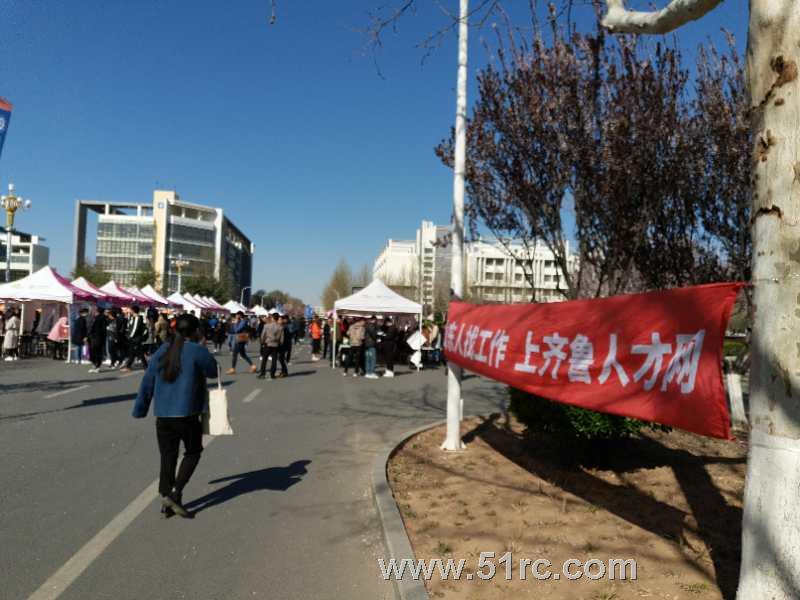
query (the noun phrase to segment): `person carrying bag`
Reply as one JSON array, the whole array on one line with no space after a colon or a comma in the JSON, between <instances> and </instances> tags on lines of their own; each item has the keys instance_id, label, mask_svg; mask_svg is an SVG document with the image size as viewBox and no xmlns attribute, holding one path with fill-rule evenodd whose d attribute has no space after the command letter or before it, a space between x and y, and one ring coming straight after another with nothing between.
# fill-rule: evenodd
<instances>
[{"instance_id":1,"label":"person carrying bag","mask_svg":"<svg viewBox=\"0 0 800 600\"><path fill-rule=\"evenodd\" d=\"M175 514L185 518L191 518L182 501L183 491L198 464L203 450L202 441L203 428L201 416L206 408L207 387L206 378L218 377L218 364L206 348L198 343L201 339L198 319L190 314L182 314L177 319L175 336L169 343L162 345L152 358L142 379L132 413L133 418L146 418L153 399L157 439L161 459L159 488L162 504L162 512L167 518ZM181 441L186 451L178 469L178 460Z\"/></svg>"}]
</instances>

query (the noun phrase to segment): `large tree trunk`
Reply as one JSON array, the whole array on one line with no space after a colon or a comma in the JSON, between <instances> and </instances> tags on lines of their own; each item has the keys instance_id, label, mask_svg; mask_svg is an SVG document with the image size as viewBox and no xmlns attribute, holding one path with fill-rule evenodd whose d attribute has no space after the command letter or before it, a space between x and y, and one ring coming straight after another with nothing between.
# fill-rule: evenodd
<instances>
[{"instance_id":1,"label":"large tree trunk","mask_svg":"<svg viewBox=\"0 0 800 600\"><path fill-rule=\"evenodd\" d=\"M738 600L786 600L800 598L800 93L798 74L800 59L800 3L796 0L750 0L750 24L747 61L754 137L753 238L754 321L750 397L751 435L744 508L742 560Z\"/></svg>"}]
</instances>

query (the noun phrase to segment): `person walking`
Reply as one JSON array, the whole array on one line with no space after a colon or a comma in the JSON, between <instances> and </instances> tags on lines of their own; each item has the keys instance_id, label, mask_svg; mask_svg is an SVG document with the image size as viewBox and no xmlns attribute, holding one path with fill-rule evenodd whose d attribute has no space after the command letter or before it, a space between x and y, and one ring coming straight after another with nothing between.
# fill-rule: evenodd
<instances>
[{"instance_id":1,"label":"person walking","mask_svg":"<svg viewBox=\"0 0 800 600\"><path fill-rule=\"evenodd\" d=\"M399 332L391 317L387 317L384 321L383 326L383 333L382 346L384 358L386 365L386 369L384 373L384 377L394 378L394 360L397 348Z\"/></svg>"},{"instance_id":2,"label":"person walking","mask_svg":"<svg viewBox=\"0 0 800 600\"><path fill-rule=\"evenodd\" d=\"M378 333L377 320L373 314L370 318L365 328L363 345L364 349L366 379L377 379L378 377L375 371L377 359Z\"/></svg>"},{"instance_id":3,"label":"person walking","mask_svg":"<svg viewBox=\"0 0 800 600\"><path fill-rule=\"evenodd\" d=\"M255 373L257 368L249 357L246 352L246 347L250 339L249 328L244 313L240 312L235 315L231 330L233 337L233 350L231 368L227 370L227 374L236 374L237 357L241 356L243 360L249 364L250 372Z\"/></svg>"},{"instance_id":4,"label":"person walking","mask_svg":"<svg viewBox=\"0 0 800 600\"><path fill-rule=\"evenodd\" d=\"M266 369L267 361L271 359L270 375L271 379L276 379L276 374L279 359L281 363L281 378L286 377L288 372L283 354L280 350L284 342L284 330L282 326L278 321L279 317L278 313L273 313L269 322L265 324L260 338L261 344L261 353L262 359L259 379L264 379L266 375Z\"/></svg>"},{"instance_id":5,"label":"person walking","mask_svg":"<svg viewBox=\"0 0 800 600\"><path fill-rule=\"evenodd\" d=\"M161 312L155 324L154 331L155 341L158 346L162 345L167 342L170 332L169 324L165 313Z\"/></svg>"},{"instance_id":6,"label":"person walking","mask_svg":"<svg viewBox=\"0 0 800 600\"><path fill-rule=\"evenodd\" d=\"M108 309L105 313L105 317L107 321L106 328L106 334L107 346L111 370L119 367L122 361L122 356L120 344L120 332L115 313L113 309Z\"/></svg>"},{"instance_id":7,"label":"person walking","mask_svg":"<svg viewBox=\"0 0 800 600\"><path fill-rule=\"evenodd\" d=\"M89 373L100 373L104 358L106 342L108 320L101 308L97 306L95 315L90 327L88 336L89 342L90 358L93 368L89 370Z\"/></svg>"},{"instance_id":8,"label":"person walking","mask_svg":"<svg viewBox=\"0 0 800 600\"><path fill-rule=\"evenodd\" d=\"M144 350L144 343L146 340L148 331L147 326L138 306L134 305L131 309L131 315L127 324L126 334L128 354L126 363L121 372L130 372L134 363L137 358L141 361L143 368L147 370L148 364Z\"/></svg>"},{"instance_id":9,"label":"person walking","mask_svg":"<svg viewBox=\"0 0 800 600\"><path fill-rule=\"evenodd\" d=\"M350 347L348 361L343 374L347 376L348 367L353 367L353 377L357 377L364 372L364 350L363 345L365 334L365 324L363 319L359 318L349 327L348 332Z\"/></svg>"},{"instance_id":10,"label":"person walking","mask_svg":"<svg viewBox=\"0 0 800 600\"><path fill-rule=\"evenodd\" d=\"M331 337L331 320L327 318L324 322L322 333L323 345L322 358L325 359L327 358L330 353L332 358Z\"/></svg>"},{"instance_id":11,"label":"person walking","mask_svg":"<svg viewBox=\"0 0 800 600\"><path fill-rule=\"evenodd\" d=\"M315 318L311 323L309 330L312 344L312 361L316 362L320 360L321 343L322 335L322 329L319 318Z\"/></svg>"},{"instance_id":12,"label":"person walking","mask_svg":"<svg viewBox=\"0 0 800 600\"><path fill-rule=\"evenodd\" d=\"M280 322L283 329L283 342L279 350L279 357L282 367L286 365L290 365L291 355L293 344L293 335L290 327L288 315L281 315ZM288 369L286 372L288 376Z\"/></svg>"},{"instance_id":13,"label":"person walking","mask_svg":"<svg viewBox=\"0 0 800 600\"><path fill-rule=\"evenodd\" d=\"M132 413L133 417L139 419L147 416L151 402L155 401L153 412L156 418L156 433L160 456L159 492L162 504L162 513L166 518L176 514L184 518L191 517L182 500L183 492L198 464L203 450L202 441L202 422L201 415L207 403L206 379L217 377L218 369L216 361L207 349L200 343L199 320L189 313L178 316L174 339L162 345L154 355L142 379ZM181 441L186 452L178 468L178 460Z\"/></svg>"},{"instance_id":14,"label":"person walking","mask_svg":"<svg viewBox=\"0 0 800 600\"><path fill-rule=\"evenodd\" d=\"M88 309L82 307L79 311L79 315L75 320L71 329L70 336L70 342L72 346L70 359L70 363L82 364L83 349L88 337L88 327L86 317L88 313Z\"/></svg>"},{"instance_id":15,"label":"person walking","mask_svg":"<svg viewBox=\"0 0 800 600\"><path fill-rule=\"evenodd\" d=\"M3 352L5 355L5 361L14 361L18 360L18 348L21 323L17 309L11 309L6 317L4 327Z\"/></svg>"}]
</instances>

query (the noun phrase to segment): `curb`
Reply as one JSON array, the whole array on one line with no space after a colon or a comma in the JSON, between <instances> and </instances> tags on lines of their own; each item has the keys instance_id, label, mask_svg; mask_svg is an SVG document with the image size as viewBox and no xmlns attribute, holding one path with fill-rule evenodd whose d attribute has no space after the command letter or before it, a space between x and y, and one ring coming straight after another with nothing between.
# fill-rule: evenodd
<instances>
[{"instance_id":1,"label":"curb","mask_svg":"<svg viewBox=\"0 0 800 600\"><path fill-rule=\"evenodd\" d=\"M416 559L401 516L390 487L387 476L387 464L397 448L413 436L446 423L446 419L425 425L405 433L395 442L391 444L381 451L374 461L372 471L372 479L373 495L383 529L385 546L388 554L387 559L403 560L407 558L412 560ZM429 600L429 595L423 581L412 579L409 573L405 572L403 578L399 580L393 578L396 598L400 600Z\"/></svg>"}]
</instances>

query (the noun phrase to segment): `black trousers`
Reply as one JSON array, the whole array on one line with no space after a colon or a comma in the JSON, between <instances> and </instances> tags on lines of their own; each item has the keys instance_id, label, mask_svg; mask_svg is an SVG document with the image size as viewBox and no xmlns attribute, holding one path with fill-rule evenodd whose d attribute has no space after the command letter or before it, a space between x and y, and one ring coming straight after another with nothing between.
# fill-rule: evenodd
<instances>
[{"instance_id":1,"label":"black trousers","mask_svg":"<svg viewBox=\"0 0 800 600\"><path fill-rule=\"evenodd\" d=\"M383 342L383 350L384 358L386 365L386 370L394 372L394 358L396 351L396 346L395 342Z\"/></svg>"},{"instance_id":2,"label":"black trousers","mask_svg":"<svg viewBox=\"0 0 800 600\"><path fill-rule=\"evenodd\" d=\"M262 356L260 375L265 377L267 361L271 358L270 376L274 379L276 375L278 361L281 365L281 372L285 377L288 373L284 350L277 347L272 347L262 346L261 354Z\"/></svg>"},{"instance_id":3,"label":"black trousers","mask_svg":"<svg viewBox=\"0 0 800 600\"><path fill-rule=\"evenodd\" d=\"M351 346L348 352L348 359L345 365L344 373L347 373L348 369L352 367L355 373L365 374L365 355L363 346Z\"/></svg>"},{"instance_id":4,"label":"black trousers","mask_svg":"<svg viewBox=\"0 0 800 600\"><path fill-rule=\"evenodd\" d=\"M327 358L329 354L331 351L331 341L330 337L324 337L323 340L323 347L322 358Z\"/></svg>"},{"instance_id":5,"label":"black trousers","mask_svg":"<svg viewBox=\"0 0 800 600\"><path fill-rule=\"evenodd\" d=\"M95 368L99 369L101 366L104 359L105 349L105 340L100 340L92 339L90 342L90 359Z\"/></svg>"},{"instance_id":6,"label":"black trousers","mask_svg":"<svg viewBox=\"0 0 800 600\"><path fill-rule=\"evenodd\" d=\"M288 343L285 344L284 349L285 359L287 363L291 362L292 351L294 342L291 338Z\"/></svg>"},{"instance_id":7,"label":"black trousers","mask_svg":"<svg viewBox=\"0 0 800 600\"><path fill-rule=\"evenodd\" d=\"M202 423L199 415L184 417L157 417L156 422L156 430L161 459L159 486L159 493L163 496L171 494L174 490L177 495L181 494L196 468L203 450L202 441ZM184 456L176 473L181 441L184 445Z\"/></svg>"},{"instance_id":8,"label":"black trousers","mask_svg":"<svg viewBox=\"0 0 800 600\"><path fill-rule=\"evenodd\" d=\"M145 356L143 344L135 342L130 342L128 356L127 361L125 365L127 368L131 368L135 360L138 358L141 362L144 368L147 368L147 360Z\"/></svg>"}]
</instances>

